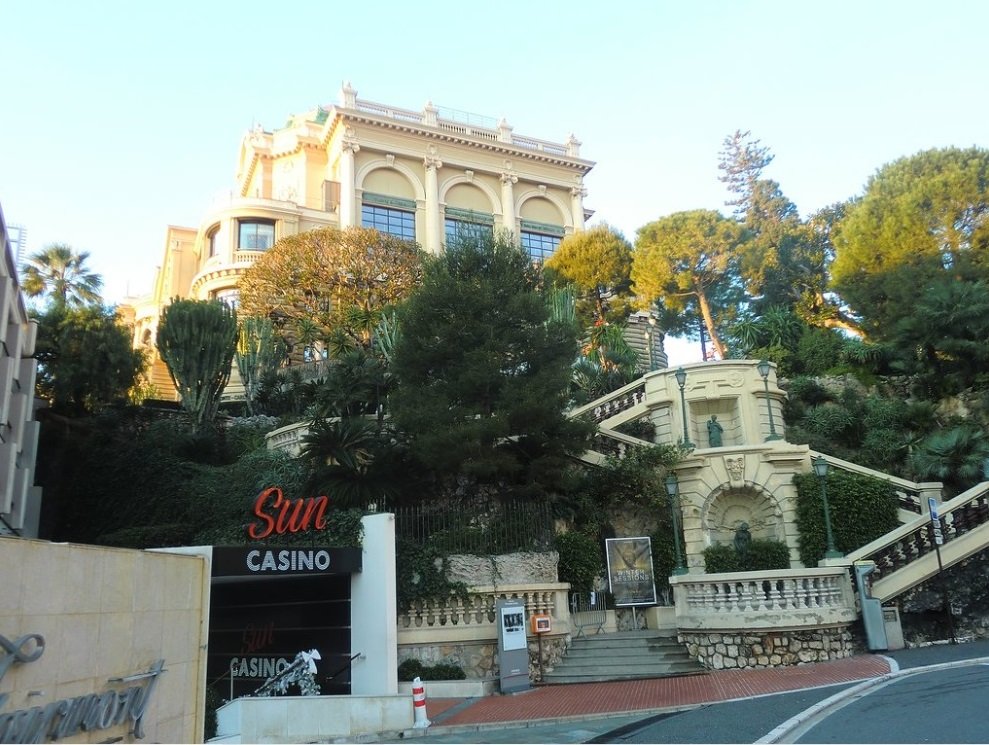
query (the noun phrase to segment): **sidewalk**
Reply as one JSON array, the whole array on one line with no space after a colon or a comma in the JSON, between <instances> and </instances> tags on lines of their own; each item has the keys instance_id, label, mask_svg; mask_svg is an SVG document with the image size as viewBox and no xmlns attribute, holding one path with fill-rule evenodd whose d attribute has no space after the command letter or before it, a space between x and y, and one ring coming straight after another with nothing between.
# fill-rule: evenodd
<instances>
[{"instance_id":1,"label":"sidewalk","mask_svg":"<svg viewBox=\"0 0 989 745\"><path fill-rule=\"evenodd\" d=\"M595 736L650 715L679 711L707 704L812 688L852 683L885 675L891 671L887 657L865 654L848 659L786 668L726 670L691 676L538 687L519 693L472 699L427 699L427 713L432 725L427 729L407 731L400 737L420 742L489 742L496 731L500 742L585 742ZM510 729L523 734L516 740L504 737Z\"/></svg>"}]
</instances>

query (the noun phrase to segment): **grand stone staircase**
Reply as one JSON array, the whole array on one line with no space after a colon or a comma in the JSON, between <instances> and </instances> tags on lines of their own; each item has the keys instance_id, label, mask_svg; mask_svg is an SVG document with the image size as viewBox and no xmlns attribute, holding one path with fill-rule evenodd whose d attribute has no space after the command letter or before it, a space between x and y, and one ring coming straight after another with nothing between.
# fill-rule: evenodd
<instances>
[{"instance_id":1,"label":"grand stone staircase","mask_svg":"<svg viewBox=\"0 0 989 745\"><path fill-rule=\"evenodd\" d=\"M633 631L631 632L603 633L575 638L572 642L561 662L550 672L544 674L543 682L547 684L563 684L665 677L704 673L704 669L698 662L690 658L683 644L678 643L676 636L656 631Z\"/></svg>"}]
</instances>

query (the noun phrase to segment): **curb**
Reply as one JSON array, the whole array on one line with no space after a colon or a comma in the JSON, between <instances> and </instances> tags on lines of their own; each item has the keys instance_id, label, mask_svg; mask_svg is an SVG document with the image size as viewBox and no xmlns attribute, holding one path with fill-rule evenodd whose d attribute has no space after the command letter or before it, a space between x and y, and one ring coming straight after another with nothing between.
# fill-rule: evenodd
<instances>
[{"instance_id":1,"label":"curb","mask_svg":"<svg viewBox=\"0 0 989 745\"><path fill-rule=\"evenodd\" d=\"M904 669L900 669L899 664L891 658L886 657L890 665L891 672L876 678L870 679L842 691L812 706L778 726L755 743L781 743L786 736L817 719L822 719L826 713L833 709L839 709L857 699L866 695L874 688L882 687L896 680L918 674L940 670L984 664L989 664L989 657L973 658Z\"/></svg>"}]
</instances>

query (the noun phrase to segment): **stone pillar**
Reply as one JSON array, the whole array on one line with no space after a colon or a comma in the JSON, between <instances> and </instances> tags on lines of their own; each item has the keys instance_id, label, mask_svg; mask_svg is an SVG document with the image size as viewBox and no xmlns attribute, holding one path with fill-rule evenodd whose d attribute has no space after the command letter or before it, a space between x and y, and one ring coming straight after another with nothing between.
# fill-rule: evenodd
<instances>
[{"instance_id":1,"label":"stone pillar","mask_svg":"<svg viewBox=\"0 0 989 745\"><path fill-rule=\"evenodd\" d=\"M512 172L510 162L506 160L506 170L500 174L500 178L502 185L502 223L504 228L515 235L517 227L514 200L514 186L518 180L518 176Z\"/></svg>"},{"instance_id":2,"label":"stone pillar","mask_svg":"<svg viewBox=\"0 0 989 745\"><path fill-rule=\"evenodd\" d=\"M439 254L442 249L442 233L440 221L438 186L438 170L444 165L438 157L436 147L431 145L423 162L425 167L426 223L426 250L434 254Z\"/></svg>"},{"instance_id":3,"label":"stone pillar","mask_svg":"<svg viewBox=\"0 0 989 745\"><path fill-rule=\"evenodd\" d=\"M583 187L582 181L579 176L577 186L572 187L570 191L571 197L571 204L573 224L574 231L580 231L584 229L584 217L583 198L587 193L586 188Z\"/></svg>"},{"instance_id":4,"label":"stone pillar","mask_svg":"<svg viewBox=\"0 0 989 745\"><path fill-rule=\"evenodd\" d=\"M360 150L360 146L349 132L344 138L342 143L340 175L340 227L344 228L356 225L356 210L355 155Z\"/></svg>"}]
</instances>

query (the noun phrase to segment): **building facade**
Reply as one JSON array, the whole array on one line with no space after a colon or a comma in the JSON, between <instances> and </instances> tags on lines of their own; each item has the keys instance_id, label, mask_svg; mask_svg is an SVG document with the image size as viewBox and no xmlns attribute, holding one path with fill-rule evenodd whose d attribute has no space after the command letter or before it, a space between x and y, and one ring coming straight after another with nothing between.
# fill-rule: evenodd
<instances>
[{"instance_id":1,"label":"building facade","mask_svg":"<svg viewBox=\"0 0 989 745\"><path fill-rule=\"evenodd\" d=\"M41 488L34 485L35 464L40 426L34 415L35 409L34 393L37 363L34 358L37 322L29 318L26 304L18 281L15 254L5 221L0 209L0 247L4 255L0 259L0 535L37 536L40 513Z\"/></svg>"},{"instance_id":2,"label":"building facade","mask_svg":"<svg viewBox=\"0 0 989 745\"><path fill-rule=\"evenodd\" d=\"M338 103L291 116L283 127L269 131L259 127L245 134L240 146L234 190L211 204L197 228L169 226L153 292L128 308L135 330L135 343L153 350L159 314L171 298L221 299L236 303L239 277L280 238L323 227L366 226L413 241L435 255L459 232L509 230L536 261L550 256L564 236L583 229L586 219L584 178L594 164L580 157L580 143L572 135L562 144L515 134L509 123L442 109L427 103L419 112L366 101L348 84L343 85ZM159 360L152 377L161 397L173 389L166 371Z\"/></svg>"}]
</instances>

